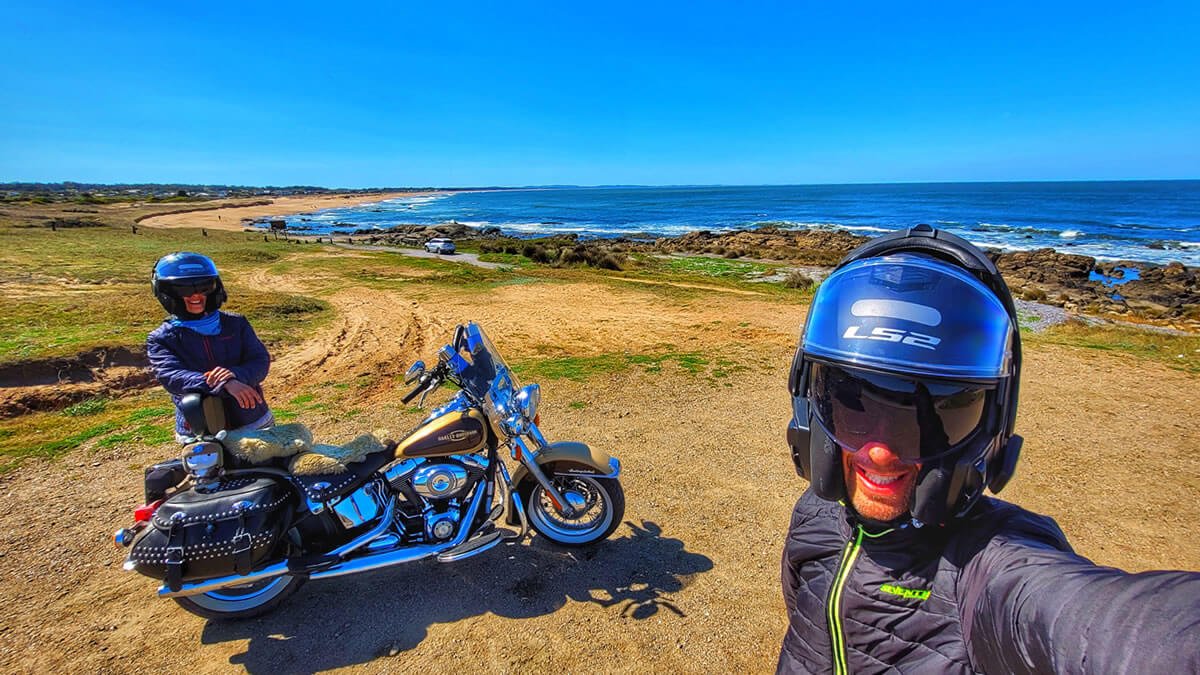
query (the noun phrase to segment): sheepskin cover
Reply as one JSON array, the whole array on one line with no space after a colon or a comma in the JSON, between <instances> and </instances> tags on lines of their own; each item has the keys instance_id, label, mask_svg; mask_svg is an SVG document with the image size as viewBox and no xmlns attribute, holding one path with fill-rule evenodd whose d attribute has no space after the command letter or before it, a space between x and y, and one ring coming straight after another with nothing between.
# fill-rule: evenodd
<instances>
[{"instance_id":1,"label":"sheepskin cover","mask_svg":"<svg viewBox=\"0 0 1200 675\"><path fill-rule=\"evenodd\" d=\"M342 445L326 444L314 444L312 431L300 423L289 423L263 429L243 430L228 432L224 444L227 450L241 459L254 464L260 464L275 458L290 457L289 470L295 475L321 475L344 473L347 469L346 465L360 461L370 454L385 449L388 431L381 430L361 435Z\"/></svg>"}]
</instances>

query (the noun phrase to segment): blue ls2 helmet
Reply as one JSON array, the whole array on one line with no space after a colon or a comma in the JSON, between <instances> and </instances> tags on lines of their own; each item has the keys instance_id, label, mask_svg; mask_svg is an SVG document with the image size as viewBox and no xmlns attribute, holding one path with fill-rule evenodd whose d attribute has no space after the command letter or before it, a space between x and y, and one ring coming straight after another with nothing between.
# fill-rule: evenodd
<instances>
[{"instance_id":1,"label":"blue ls2 helmet","mask_svg":"<svg viewBox=\"0 0 1200 675\"><path fill-rule=\"evenodd\" d=\"M152 289L156 297L167 312L181 319L195 319L202 315L188 313L183 299L198 292L206 295L205 315L220 308L227 299L227 295L214 262L206 256L190 252L177 252L163 256L155 263L152 273Z\"/></svg>"},{"instance_id":2,"label":"blue ls2 helmet","mask_svg":"<svg viewBox=\"0 0 1200 675\"><path fill-rule=\"evenodd\" d=\"M1013 433L1020 373L1020 339L1013 299L995 266L980 250L958 237L923 225L869 241L848 255L818 289L811 305L789 380L794 412L787 435L798 474L810 480L816 495L833 502L847 498L841 453L854 452L872 442L883 442L904 461L920 465L910 506L911 518L920 523L940 523L966 512L982 495L984 487L998 493L1012 476L1022 440Z\"/></svg>"}]
</instances>

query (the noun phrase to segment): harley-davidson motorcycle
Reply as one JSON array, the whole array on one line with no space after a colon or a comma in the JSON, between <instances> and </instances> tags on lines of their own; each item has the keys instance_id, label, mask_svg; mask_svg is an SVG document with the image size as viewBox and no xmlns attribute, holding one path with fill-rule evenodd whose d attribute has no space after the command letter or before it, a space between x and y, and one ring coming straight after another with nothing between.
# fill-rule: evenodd
<instances>
[{"instance_id":1,"label":"harley-davidson motorcycle","mask_svg":"<svg viewBox=\"0 0 1200 675\"><path fill-rule=\"evenodd\" d=\"M406 404L450 382L460 390L404 438L333 475L294 475L279 465L249 465L226 449L220 400L189 395L181 405L190 428L200 432L183 447L182 457L146 469L146 504L135 511L135 526L117 531L114 542L129 549L124 568L161 580L158 596L172 598L187 610L209 619L240 619L261 615L276 608L305 581L359 573L429 558L448 564L527 536L529 528L556 544L581 547L607 538L621 522L625 507L618 459L579 442L548 443L538 427L539 385L521 387L483 330L475 323L457 326L451 343L442 348L431 370L418 360L408 371L404 383L416 386L402 398ZM503 448L518 463L511 476L500 453Z\"/></svg>"}]
</instances>

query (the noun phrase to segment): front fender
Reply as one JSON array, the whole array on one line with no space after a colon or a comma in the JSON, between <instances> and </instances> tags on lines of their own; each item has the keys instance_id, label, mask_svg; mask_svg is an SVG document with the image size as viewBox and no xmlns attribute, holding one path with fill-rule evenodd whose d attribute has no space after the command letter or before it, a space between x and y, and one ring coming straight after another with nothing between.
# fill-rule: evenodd
<instances>
[{"instance_id":1,"label":"front fender","mask_svg":"<svg viewBox=\"0 0 1200 675\"><path fill-rule=\"evenodd\" d=\"M589 476L595 478L616 478L620 472L620 463L618 459L601 450L594 449L583 443L567 441L548 444L537 454L536 460L539 467L547 467L552 465L552 471L547 471L548 478L558 474ZM513 493L527 498L535 480L523 463L517 467L512 476ZM515 524L516 520L514 509L509 509L508 524Z\"/></svg>"}]
</instances>

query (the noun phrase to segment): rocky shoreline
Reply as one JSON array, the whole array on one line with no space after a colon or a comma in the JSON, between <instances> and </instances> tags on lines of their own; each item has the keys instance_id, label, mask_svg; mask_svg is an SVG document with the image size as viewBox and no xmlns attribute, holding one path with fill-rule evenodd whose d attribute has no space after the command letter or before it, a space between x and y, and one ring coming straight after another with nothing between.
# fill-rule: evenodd
<instances>
[{"instance_id":1,"label":"rocky shoreline","mask_svg":"<svg viewBox=\"0 0 1200 675\"><path fill-rule=\"evenodd\" d=\"M507 238L497 227L475 228L454 222L435 225L399 225L386 230L355 230L341 236L361 237L361 243L418 247L431 236L449 237L459 241L482 240L484 251L520 252L536 262L547 264L585 264L616 269L624 268L630 253L708 255L734 259L750 259L813 267L832 267L848 252L869 238L838 230L793 230L771 227L726 232L694 231L680 236L651 239L577 239L573 234L531 239ZM988 251L1017 298L1090 315L1145 322L1190 331L1200 330L1200 270L1175 262L1163 265L1138 261L1101 262L1091 257L1044 249L1012 252Z\"/></svg>"}]
</instances>

